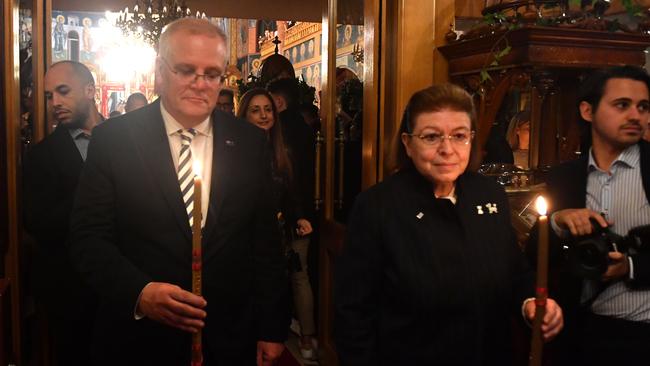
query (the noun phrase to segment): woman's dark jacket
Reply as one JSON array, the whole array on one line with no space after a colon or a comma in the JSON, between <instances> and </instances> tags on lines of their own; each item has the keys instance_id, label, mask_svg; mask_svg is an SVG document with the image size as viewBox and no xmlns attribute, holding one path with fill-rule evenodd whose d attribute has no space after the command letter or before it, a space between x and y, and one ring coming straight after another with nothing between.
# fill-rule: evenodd
<instances>
[{"instance_id":1,"label":"woman's dark jacket","mask_svg":"<svg viewBox=\"0 0 650 366\"><path fill-rule=\"evenodd\" d=\"M459 177L456 185L457 205L446 199L436 199L433 194L433 186L411 167L398 172L360 195L351 213L345 246L335 268L335 340L341 365L505 365L511 362L510 320L514 314L519 314L522 301L533 294L533 276L517 244L511 224L507 198L502 188L489 178L473 173L465 173Z\"/></svg>"}]
</instances>

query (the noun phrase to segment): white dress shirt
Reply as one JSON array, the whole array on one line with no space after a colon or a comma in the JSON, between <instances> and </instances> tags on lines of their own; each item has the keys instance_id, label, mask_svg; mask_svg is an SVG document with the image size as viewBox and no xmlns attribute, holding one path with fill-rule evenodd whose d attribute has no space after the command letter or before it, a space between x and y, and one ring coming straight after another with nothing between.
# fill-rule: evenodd
<instances>
[{"instance_id":1,"label":"white dress shirt","mask_svg":"<svg viewBox=\"0 0 650 366\"><path fill-rule=\"evenodd\" d=\"M213 148L213 129L211 119L209 115L204 121L194 127L197 133L192 140L190 146L193 162L200 162L201 168L202 191L201 204L202 218L201 223L202 227L205 225L209 203L211 183ZM179 162L179 158L181 147L181 138L178 131L184 128L165 108L161 100L160 107L168 139L175 170L177 173Z\"/></svg>"}]
</instances>

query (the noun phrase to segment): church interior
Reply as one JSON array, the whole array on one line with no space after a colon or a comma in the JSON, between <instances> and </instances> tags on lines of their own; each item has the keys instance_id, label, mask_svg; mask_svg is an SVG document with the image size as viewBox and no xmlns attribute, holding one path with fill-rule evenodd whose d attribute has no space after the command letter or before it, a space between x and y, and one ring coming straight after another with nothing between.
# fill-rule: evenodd
<instances>
[{"instance_id":1,"label":"church interior","mask_svg":"<svg viewBox=\"0 0 650 366\"><path fill-rule=\"evenodd\" d=\"M312 203L315 216L308 258L316 324L317 354L308 359L301 357L296 334L289 337L287 354L278 365L339 365L333 338L332 288L335 262L344 245L346 225L356 195L390 175L389 152L409 97L416 91L436 83L453 82L471 94L477 110L478 171L496 180L506 190L511 210L511 222L522 246L538 217L530 203L545 190L545 180L550 167L578 158L584 151L583 134L576 111L577 85L591 69L628 64L648 68L650 40L650 0L635 0L633 12L625 1L588 1L478 0L135 0L3 0L0 9L2 49L0 147L0 365L54 365L51 334L35 302L32 287L36 241L24 229L23 162L28 150L53 132L57 125L46 107L44 75L53 63L69 60L85 64L95 80L95 103L100 114L107 119L124 113L128 96L139 91L151 103L158 97L154 71L159 37L165 24L182 17L205 18L222 30L227 40L223 88L233 91L236 110L245 91L264 85L282 71L298 80L302 101L316 111L307 122L314 130ZM514 121L522 115L528 132L513 149L514 161L502 161L492 149L495 140L511 139L523 125ZM528 340L523 332L516 341L521 364L527 364Z\"/></svg>"}]
</instances>

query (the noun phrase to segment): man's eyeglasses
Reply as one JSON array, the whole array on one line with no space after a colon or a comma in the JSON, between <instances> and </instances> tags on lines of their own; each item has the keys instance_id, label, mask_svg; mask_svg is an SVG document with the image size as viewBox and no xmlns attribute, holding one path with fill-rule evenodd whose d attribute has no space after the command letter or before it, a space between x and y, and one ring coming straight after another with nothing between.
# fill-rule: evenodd
<instances>
[{"instance_id":1,"label":"man's eyeglasses","mask_svg":"<svg viewBox=\"0 0 650 366\"><path fill-rule=\"evenodd\" d=\"M224 75L220 73L216 72L210 72L203 74L197 74L194 69L188 68L180 68L172 67L167 61L167 60L161 57L161 59L170 70L173 73L184 83L190 84L196 82L199 78L203 78L206 83L212 85L218 85L222 83L225 79Z\"/></svg>"},{"instance_id":2,"label":"man's eyeglasses","mask_svg":"<svg viewBox=\"0 0 650 366\"><path fill-rule=\"evenodd\" d=\"M457 132L447 135L436 133L430 133L415 135L417 134L405 134L412 137L416 137L423 141L426 145L435 146L439 146L447 138L453 146L461 146L468 145L475 135L475 131L468 131L466 132Z\"/></svg>"}]
</instances>

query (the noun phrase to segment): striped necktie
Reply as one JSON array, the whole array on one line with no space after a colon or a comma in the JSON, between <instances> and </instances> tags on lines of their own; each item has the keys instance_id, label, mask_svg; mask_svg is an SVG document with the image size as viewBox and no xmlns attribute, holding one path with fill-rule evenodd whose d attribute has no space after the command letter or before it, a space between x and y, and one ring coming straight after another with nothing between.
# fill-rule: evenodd
<instances>
[{"instance_id":1,"label":"striped necktie","mask_svg":"<svg viewBox=\"0 0 650 366\"><path fill-rule=\"evenodd\" d=\"M178 173L178 177L183 200L189 220L190 228L193 223L193 211L194 189L194 179L195 175L193 171L192 160L192 155L190 147L192 139L196 134L196 130L192 129L186 130L177 130L181 138L181 147L179 159Z\"/></svg>"}]
</instances>

